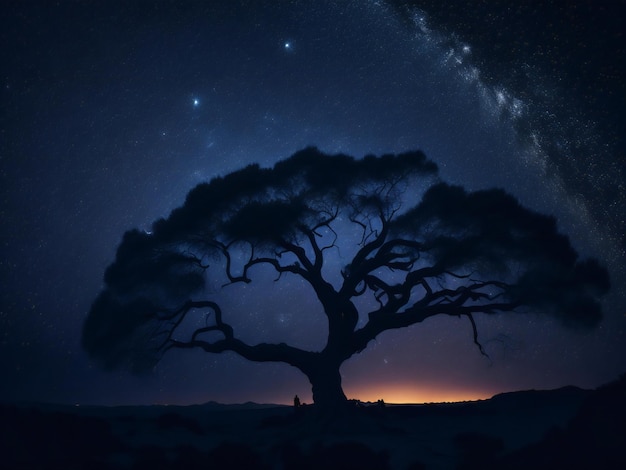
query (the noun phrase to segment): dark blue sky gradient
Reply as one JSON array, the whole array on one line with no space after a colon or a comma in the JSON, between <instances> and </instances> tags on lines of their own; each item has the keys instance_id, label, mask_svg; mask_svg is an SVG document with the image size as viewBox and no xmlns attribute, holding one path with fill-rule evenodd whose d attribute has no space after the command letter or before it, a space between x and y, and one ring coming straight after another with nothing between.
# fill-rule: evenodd
<instances>
[{"instance_id":1,"label":"dark blue sky gradient","mask_svg":"<svg viewBox=\"0 0 626 470\"><path fill-rule=\"evenodd\" d=\"M3 377L0 399L106 404L228 402L288 402L295 392L310 402L310 389L305 377L284 364L252 364L231 355L212 356L199 352L172 352L149 377L133 377L124 372L104 373L92 366L80 346L81 326L124 231L136 227L144 229L179 205L195 184L254 162L267 166L308 145L356 156L421 149L439 165L443 179L469 188L504 187L531 208L558 215L559 225L582 254L599 257L611 270L614 290L606 300L606 320L593 332L569 331L537 315L477 319L491 361L483 358L472 344L471 327L458 319L434 319L405 331L387 332L342 368L346 393L354 398L422 401L486 397L501 391L574 385L595 387L626 371L624 265L625 163L623 149L623 74L618 64L624 61L624 41L615 26L619 11L600 3L592 25L549 21L553 17L589 18L575 1L569 14L539 1L535 10L502 6L510 2L473 2L473 14L434 2L333 1L241 2L8 2L0 21L0 251L0 372ZM236 292L224 302L240 316L245 334L263 340L318 344L324 339L314 298L286 282L267 300L270 279L260 279L243 294ZM585 47L570 42L584 30ZM520 31L518 36L493 32Z\"/></svg>"}]
</instances>

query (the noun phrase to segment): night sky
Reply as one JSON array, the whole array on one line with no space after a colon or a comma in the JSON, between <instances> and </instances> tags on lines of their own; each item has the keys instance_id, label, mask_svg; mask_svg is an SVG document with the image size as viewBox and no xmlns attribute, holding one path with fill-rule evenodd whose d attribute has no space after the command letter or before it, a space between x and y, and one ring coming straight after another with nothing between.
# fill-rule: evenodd
<instances>
[{"instance_id":1,"label":"night sky","mask_svg":"<svg viewBox=\"0 0 626 470\"><path fill-rule=\"evenodd\" d=\"M539 315L476 317L489 360L474 347L469 323L455 318L435 318L406 330L388 332L342 366L343 388L350 398L396 402L439 401L484 398L503 391L571 385L594 388L626 372L626 163L625 159L626 45L622 32L626 2L534 2L486 1L460 2L295 0L282 2L217 0L206 2L163 1L159 2L3 2L0 20L0 399L92 404L202 403L207 401L288 403L296 392L306 402L312 401L307 377L287 365L250 363L233 355L208 355L199 351L175 351L166 356L150 376L135 377L126 372L103 372L90 362L80 345L82 325L125 230L145 229L183 203L187 192L199 183L256 162L266 167L311 144L326 152L360 156L420 149L439 165L442 179L472 189L503 187L525 205L558 217L560 228L583 256L597 256L610 270L613 288L604 301L605 320L593 331L571 330ZM287 282L276 296L261 296L268 281L261 279L242 295L234 290L224 301L229 308L256 312L246 318L244 333L261 341L289 341L315 348L323 341L325 321L313 313L314 299L302 299Z\"/></svg>"}]
</instances>

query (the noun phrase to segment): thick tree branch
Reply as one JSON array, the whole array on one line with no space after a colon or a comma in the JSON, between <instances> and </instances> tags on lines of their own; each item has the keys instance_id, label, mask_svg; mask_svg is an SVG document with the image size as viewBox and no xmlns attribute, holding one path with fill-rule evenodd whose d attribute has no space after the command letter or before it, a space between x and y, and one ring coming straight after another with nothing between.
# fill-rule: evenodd
<instances>
[{"instance_id":1,"label":"thick tree branch","mask_svg":"<svg viewBox=\"0 0 626 470\"><path fill-rule=\"evenodd\" d=\"M412 271L415 262L419 260L420 256L420 250L422 246L419 242L414 242L409 240L395 239L384 242L388 232L388 225L382 218L383 222L383 228L377 238L360 249L354 257L351 263L343 272L344 282L340 291L344 295L349 295L355 292L358 285L365 281L367 276L378 269L383 268L387 268L391 270ZM393 250L400 247L414 251L407 251L397 252Z\"/></svg>"},{"instance_id":2,"label":"thick tree branch","mask_svg":"<svg viewBox=\"0 0 626 470\"><path fill-rule=\"evenodd\" d=\"M276 344L260 343L256 345L249 345L238 339L234 338L226 338L212 342L193 338L188 341L172 340L166 349L189 349L198 348L204 350L205 352L218 354L223 352L230 351L239 355L246 359L257 362L283 362L302 369L310 362L312 357L315 353L308 352L282 343Z\"/></svg>"},{"instance_id":3,"label":"thick tree branch","mask_svg":"<svg viewBox=\"0 0 626 470\"><path fill-rule=\"evenodd\" d=\"M338 211L336 208L329 216L320 221L311 228L301 225L297 226L301 232L305 234L314 253L314 259L313 266L316 272L320 272L324 261L323 254L324 250L334 246L334 242L328 246L320 247L317 241L317 237L322 237L318 232L320 228L325 227L331 231L335 236L335 241L337 237L336 232L332 229L331 224L338 217Z\"/></svg>"},{"instance_id":4,"label":"thick tree branch","mask_svg":"<svg viewBox=\"0 0 626 470\"><path fill-rule=\"evenodd\" d=\"M225 336L232 336L233 332L231 327L223 323L221 310L218 304L212 301L193 301L189 300L175 310L161 310L157 312L156 317L159 321L156 328L161 334L165 334L164 340L157 346L157 350L166 350L168 345L171 341L176 331L185 319L188 313L193 310L210 308L216 319L216 329L220 329ZM168 325L166 329L161 328L164 324Z\"/></svg>"},{"instance_id":5,"label":"thick tree branch","mask_svg":"<svg viewBox=\"0 0 626 470\"><path fill-rule=\"evenodd\" d=\"M317 272L321 270L323 263L323 253L316 240L317 235L314 228L313 230L303 226L298 227L305 235L309 241L309 243L313 249L314 257L312 268Z\"/></svg>"},{"instance_id":6,"label":"thick tree branch","mask_svg":"<svg viewBox=\"0 0 626 470\"><path fill-rule=\"evenodd\" d=\"M365 259L383 244L388 234L389 230L389 225L386 219L381 216L380 220L382 226L380 232L373 240L367 243L358 250L352 261L352 264L358 266L362 264ZM364 224L360 223L365 231L366 229Z\"/></svg>"},{"instance_id":7,"label":"thick tree branch","mask_svg":"<svg viewBox=\"0 0 626 470\"><path fill-rule=\"evenodd\" d=\"M258 257L260 258L251 259L246 265L244 269L247 277L247 272L251 267L262 264L267 264L273 267L279 276L287 272L295 274L300 276L308 281L311 275L298 264L296 263L289 265L281 265L276 258L264 257Z\"/></svg>"},{"instance_id":8,"label":"thick tree branch","mask_svg":"<svg viewBox=\"0 0 626 470\"><path fill-rule=\"evenodd\" d=\"M512 311L522 305L518 302L496 302L503 292L492 294L482 291L493 286L503 291L509 285L500 281L493 281L476 282L469 286L461 286L455 289L442 289L438 291L433 291L423 279L418 282L428 287L424 296L410 306L401 311L402 307L408 303L409 285L388 286L381 282L377 284L381 289L386 289L390 296L387 303L381 305L379 309L369 313L368 318L368 323L354 334L354 342L357 352L366 347L367 343L386 330L401 328L422 322L426 319L436 315L467 316L470 320L473 330L475 342L483 354L486 355L478 340L478 334L473 314L480 313L490 314L506 311Z\"/></svg>"},{"instance_id":9,"label":"thick tree branch","mask_svg":"<svg viewBox=\"0 0 626 470\"><path fill-rule=\"evenodd\" d=\"M175 320L168 327L167 336L159 348L164 354L167 350L175 348L185 349L200 348L207 352L218 353L226 351L232 351L249 360L260 362L286 362L297 367L302 367L311 353L299 349L285 344L270 344L262 343L251 346L236 338L232 327L223 321L221 308L214 301L189 301L162 319L167 320ZM180 325L191 310L210 308L216 324L196 329L187 341L174 338ZM199 337L209 332L220 332L223 337L212 342Z\"/></svg>"},{"instance_id":10,"label":"thick tree branch","mask_svg":"<svg viewBox=\"0 0 626 470\"><path fill-rule=\"evenodd\" d=\"M287 252L294 254L307 272L311 274L315 272L314 262L311 261L306 254L305 249L295 244L282 239L277 242Z\"/></svg>"}]
</instances>

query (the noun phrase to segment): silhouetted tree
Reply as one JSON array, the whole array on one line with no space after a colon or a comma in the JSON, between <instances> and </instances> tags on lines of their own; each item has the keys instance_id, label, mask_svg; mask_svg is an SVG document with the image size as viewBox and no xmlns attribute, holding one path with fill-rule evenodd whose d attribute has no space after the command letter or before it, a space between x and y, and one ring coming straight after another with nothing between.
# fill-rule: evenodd
<instances>
[{"instance_id":1,"label":"silhouetted tree","mask_svg":"<svg viewBox=\"0 0 626 470\"><path fill-rule=\"evenodd\" d=\"M167 350L198 348L210 353L231 351L251 361L285 362L301 370L311 381L315 405L332 406L347 401L341 386L340 365L383 332L416 324L439 314L467 318L475 343L482 352L474 315L530 311L554 315L568 325L592 326L601 319L601 308L596 298L609 290L608 272L594 260L580 260L566 237L557 231L555 219L524 208L513 197L499 189L472 192L438 181L436 165L419 152L356 159L343 155L329 156L309 147L268 169L253 165L193 188L182 207L154 223L151 232L132 230L124 235L113 264L105 271L105 287L94 302L84 325L83 344L88 353L106 368L127 367L136 371L152 368ZM279 281L290 275L308 284L320 302L328 329L327 342L320 351L311 351L284 344L242 342L220 307L219 294L207 294L207 282L233 286L251 283L262 264L274 270ZM332 273L340 246L342 257L351 261Z\"/></svg>"}]
</instances>

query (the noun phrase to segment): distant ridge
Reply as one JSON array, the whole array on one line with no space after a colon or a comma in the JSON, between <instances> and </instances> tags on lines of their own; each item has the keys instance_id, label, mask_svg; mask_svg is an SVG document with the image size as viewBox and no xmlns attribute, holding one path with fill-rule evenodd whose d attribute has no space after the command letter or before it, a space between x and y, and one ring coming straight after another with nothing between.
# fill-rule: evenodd
<instances>
[{"instance_id":1,"label":"distant ridge","mask_svg":"<svg viewBox=\"0 0 626 470\"><path fill-rule=\"evenodd\" d=\"M580 405L585 399L595 392L592 390L588 390L573 386L566 386L557 389L549 390L531 390L500 393L485 401L483 406L493 410L499 410L528 409L532 408L539 409L556 409L556 408Z\"/></svg>"},{"instance_id":2,"label":"distant ridge","mask_svg":"<svg viewBox=\"0 0 626 470\"><path fill-rule=\"evenodd\" d=\"M499 405L519 404L524 403L530 404L538 402L550 402L561 399L579 399L591 394L594 390L580 388L575 386L566 386L555 389L545 390L532 389L499 393L489 398L456 402L406 403L389 403L384 405L394 407L452 405L473 405L483 406L490 403ZM260 403L249 401L243 403L225 404L211 400L204 403L184 405L180 404L162 404L158 403L138 405L106 405L72 404L37 402L21 401L0 403L0 406L16 406L22 408L33 408L65 411L74 408L158 408L162 407L175 408L200 408L208 411L231 410L249 410L291 407L289 405L270 403ZM378 402L361 402L357 400L352 400L365 406L378 406Z\"/></svg>"},{"instance_id":3,"label":"distant ridge","mask_svg":"<svg viewBox=\"0 0 626 470\"><path fill-rule=\"evenodd\" d=\"M496 402L510 400L517 400L521 399L525 400L546 399L553 397L574 396L579 397L592 393L592 390L584 389L572 385L549 390L538 390L532 389L519 391L505 392L494 395L489 401Z\"/></svg>"},{"instance_id":4,"label":"distant ridge","mask_svg":"<svg viewBox=\"0 0 626 470\"><path fill-rule=\"evenodd\" d=\"M203 404L189 406L196 406L201 407L205 409L216 410L224 409L225 410L249 410L260 409L277 408L286 407L289 405L275 404L262 404L250 401L244 403L238 404L225 404L214 401L210 401Z\"/></svg>"}]
</instances>

